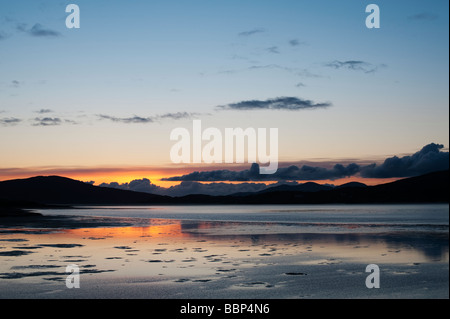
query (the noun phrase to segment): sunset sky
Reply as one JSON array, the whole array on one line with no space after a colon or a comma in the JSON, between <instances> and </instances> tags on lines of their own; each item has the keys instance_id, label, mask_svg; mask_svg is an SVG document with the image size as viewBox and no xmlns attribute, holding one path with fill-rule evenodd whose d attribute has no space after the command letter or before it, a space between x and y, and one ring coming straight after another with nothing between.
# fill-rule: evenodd
<instances>
[{"instance_id":1,"label":"sunset sky","mask_svg":"<svg viewBox=\"0 0 450 319\"><path fill-rule=\"evenodd\" d=\"M161 0L107 1L95 0L53 1L18 0L0 2L0 180L41 175L59 175L99 183L123 183L145 178L157 185L168 186L192 179L193 171L249 171L252 164L175 164L171 162L170 151L175 142L170 140L170 131L179 127L191 130L193 119L201 119L203 128L279 128L279 167L324 168L323 174L299 175L298 181L313 180L338 184L350 180L362 180L370 184L407 176L448 165L449 129L449 3L445 0L421 1L304 1L294 0L272 1L181 1ZM381 28L367 29L365 8L368 3L376 3L380 9ZM76 3L80 9L80 29L66 29L66 5ZM408 163L409 168L387 173L387 167L380 167L385 160L396 156ZM288 180L291 172L281 171L272 181ZM240 180L226 177L220 181L235 182ZM218 181L208 177L200 181ZM365 168L375 162L377 167Z\"/></svg>"}]
</instances>

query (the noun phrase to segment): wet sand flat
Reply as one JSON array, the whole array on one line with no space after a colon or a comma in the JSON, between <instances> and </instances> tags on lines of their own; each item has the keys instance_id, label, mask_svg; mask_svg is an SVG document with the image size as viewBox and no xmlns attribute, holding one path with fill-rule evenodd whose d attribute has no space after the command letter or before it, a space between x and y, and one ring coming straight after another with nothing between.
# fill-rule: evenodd
<instances>
[{"instance_id":1,"label":"wet sand flat","mask_svg":"<svg viewBox=\"0 0 450 319\"><path fill-rule=\"evenodd\" d=\"M40 227L34 228L0 227L0 298L248 298L334 298L448 298L448 228L412 230L408 228L397 231L365 231L361 228L350 231L307 233L304 227L271 223L201 221L166 219L105 219L101 224L98 219L88 227L91 220L75 218L73 227L68 227L70 218L64 217L64 227ZM377 264L380 269L380 288L367 288L365 282L369 274L365 271L367 264ZM80 288L66 288L66 279L71 273L65 271L68 265L76 265L80 271Z\"/></svg>"}]
</instances>

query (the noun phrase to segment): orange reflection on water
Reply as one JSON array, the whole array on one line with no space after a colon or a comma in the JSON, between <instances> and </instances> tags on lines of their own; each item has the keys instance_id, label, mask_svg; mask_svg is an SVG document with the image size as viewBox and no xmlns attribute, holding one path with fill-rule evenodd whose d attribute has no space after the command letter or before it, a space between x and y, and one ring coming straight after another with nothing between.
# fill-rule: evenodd
<instances>
[{"instance_id":1,"label":"orange reflection on water","mask_svg":"<svg viewBox=\"0 0 450 319\"><path fill-rule=\"evenodd\" d=\"M117 227L95 228L90 228L70 229L66 231L66 233L74 236L87 236L100 239L101 238L137 238L141 237L164 238L174 238L189 237L189 234L183 233L180 221L173 222L175 223L159 225L152 225L141 227Z\"/></svg>"}]
</instances>

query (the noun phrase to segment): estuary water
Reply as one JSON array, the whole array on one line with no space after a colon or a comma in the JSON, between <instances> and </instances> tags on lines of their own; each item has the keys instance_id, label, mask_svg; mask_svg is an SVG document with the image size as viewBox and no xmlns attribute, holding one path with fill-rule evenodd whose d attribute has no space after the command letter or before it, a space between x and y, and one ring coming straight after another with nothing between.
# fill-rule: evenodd
<instances>
[{"instance_id":1,"label":"estuary water","mask_svg":"<svg viewBox=\"0 0 450 319\"><path fill-rule=\"evenodd\" d=\"M133 219L137 222L147 219L158 219L211 222L234 222L250 226L255 226L259 223L271 224L275 227L289 226L297 232L361 232L400 230L413 230L448 231L449 219L449 204L415 205L248 205L166 206L108 206L82 207L71 209L40 210L36 211L46 215L119 217Z\"/></svg>"},{"instance_id":2,"label":"estuary water","mask_svg":"<svg viewBox=\"0 0 450 319\"><path fill-rule=\"evenodd\" d=\"M449 204L431 205L280 205L210 206L127 206L77 207L70 209L37 210L43 217L0 225L0 298L233 298L449 298L449 243L448 238ZM381 289L369 289L366 285L366 267L369 263L378 265L381 273ZM66 288L67 269L68 265L79 268L81 289Z\"/></svg>"}]
</instances>

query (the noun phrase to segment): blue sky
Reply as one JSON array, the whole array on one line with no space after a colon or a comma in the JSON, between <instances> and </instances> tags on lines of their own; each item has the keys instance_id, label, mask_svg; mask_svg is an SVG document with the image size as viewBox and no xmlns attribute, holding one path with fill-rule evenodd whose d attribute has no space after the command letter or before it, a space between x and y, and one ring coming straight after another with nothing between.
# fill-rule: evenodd
<instances>
[{"instance_id":1,"label":"blue sky","mask_svg":"<svg viewBox=\"0 0 450 319\"><path fill-rule=\"evenodd\" d=\"M448 48L448 1L373 1L381 10L381 29L367 29L365 7L370 2L358 1L90 1L17 1L1 1L0 9L0 145L3 149L0 168L45 166L160 165L170 166L170 131L176 127L190 127L193 118L202 119L206 126L223 127L279 127L280 161L292 162L313 159L372 158L376 159L397 154L414 153L430 142L448 145ZM331 107L296 111L276 110L219 110L218 106L252 100L264 101L280 97L292 97L317 103L329 103ZM81 29L67 29L65 8L70 2L79 5L81 13ZM134 117L149 120L137 123L129 120Z\"/></svg>"}]
</instances>

